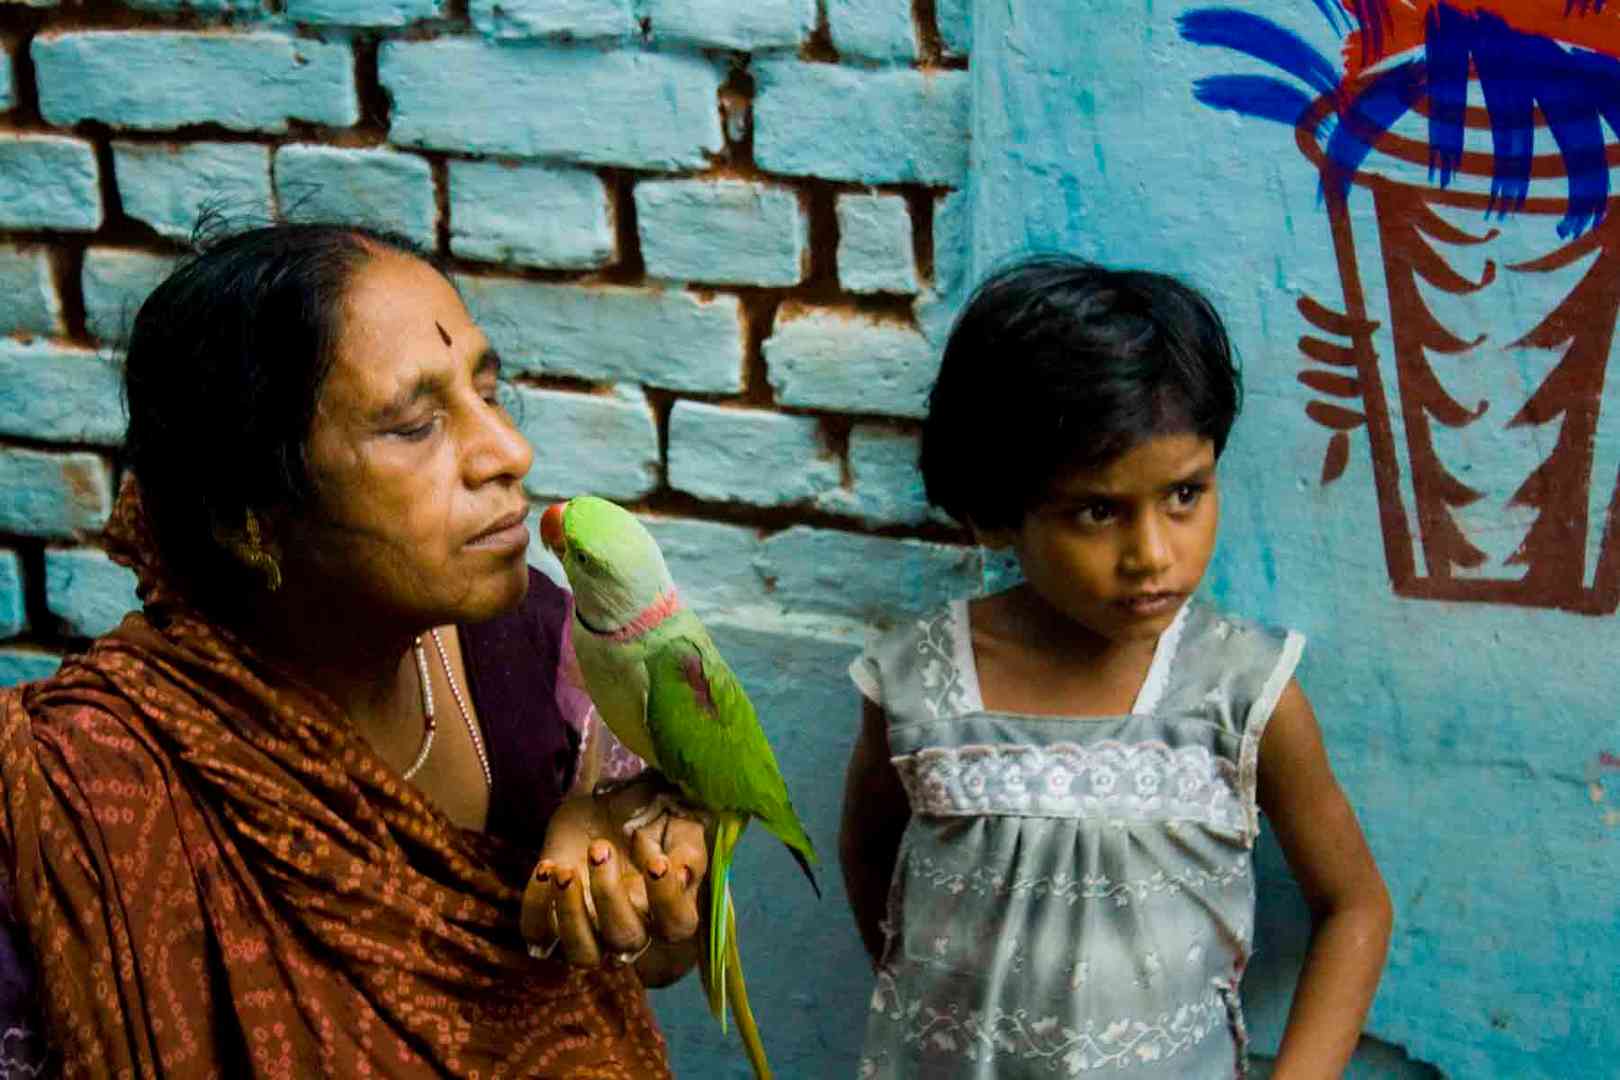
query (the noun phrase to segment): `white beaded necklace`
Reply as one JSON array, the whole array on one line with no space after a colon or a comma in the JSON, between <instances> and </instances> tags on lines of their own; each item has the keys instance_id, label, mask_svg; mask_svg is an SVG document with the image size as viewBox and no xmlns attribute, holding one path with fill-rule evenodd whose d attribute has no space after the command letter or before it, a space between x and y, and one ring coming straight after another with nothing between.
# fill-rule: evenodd
<instances>
[{"instance_id":1,"label":"white beaded necklace","mask_svg":"<svg viewBox=\"0 0 1620 1080\"><path fill-rule=\"evenodd\" d=\"M436 720L429 672L422 638L419 634L414 640L413 648L420 681L424 719L424 730L422 742L412 763L401 774L405 780L410 781L424 764L431 751L436 733ZM430 633L441 662L447 681L472 741L487 787L492 790L492 774L482 736L470 713L453 673L447 654L437 629L432 629Z\"/></svg>"}]
</instances>

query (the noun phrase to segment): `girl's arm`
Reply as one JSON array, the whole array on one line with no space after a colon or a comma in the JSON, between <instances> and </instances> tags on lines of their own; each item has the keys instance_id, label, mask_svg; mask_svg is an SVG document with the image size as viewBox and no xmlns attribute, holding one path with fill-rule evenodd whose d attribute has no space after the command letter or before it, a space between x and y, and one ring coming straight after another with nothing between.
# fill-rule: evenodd
<instances>
[{"instance_id":1,"label":"girl's arm","mask_svg":"<svg viewBox=\"0 0 1620 1080\"><path fill-rule=\"evenodd\" d=\"M902 834L909 819L909 802L891 761L887 739L887 719L882 708L863 698L862 728L854 747L846 774L839 847L844 884L860 935L875 967L881 958L885 939L881 927Z\"/></svg>"},{"instance_id":2,"label":"girl's arm","mask_svg":"<svg viewBox=\"0 0 1620 1080\"><path fill-rule=\"evenodd\" d=\"M1258 798L1313 915L1313 933L1280 1047L1273 1079L1339 1077L1352 1055L1383 968L1393 917L1388 893L1349 804L1331 771L1315 715L1301 688L1291 680L1274 712L1261 742Z\"/></svg>"}]
</instances>

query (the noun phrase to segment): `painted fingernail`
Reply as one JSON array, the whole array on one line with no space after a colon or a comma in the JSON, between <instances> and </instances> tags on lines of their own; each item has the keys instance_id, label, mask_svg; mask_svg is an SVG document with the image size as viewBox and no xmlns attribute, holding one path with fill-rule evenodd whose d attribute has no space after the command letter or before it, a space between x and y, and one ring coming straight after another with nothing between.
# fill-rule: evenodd
<instances>
[{"instance_id":1,"label":"painted fingernail","mask_svg":"<svg viewBox=\"0 0 1620 1080\"><path fill-rule=\"evenodd\" d=\"M667 873L669 869L669 863L666 857L658 856L648 862L647 873L653 880L661 880Z\"/></svg>"},{"instance_id":2,"label":"painted fingernail","mask_svg":"<svg viewBox=\"0 0 1620 1080\"><path fill-rule=\"evenodd\" d=\"M573 871L565 869L560 869L555 873L554 883L558 889L565 890L572 884L573 878Z\"/></svg>"},{"instance_id":3,"label":"painted fingernail","mask_svg":"<svg viewBox=\"0 0 1620 1080\"><path fill-rule=\"evenodd\" d=\"M689 867L684 867L682 872L683 874L683 888L689 888L693 880L693 870Z\"/></svg>"},{"instance_id":4,"label":"painted fingernail","mask_svg":"<svg viewBox=\"0 0 1620 1080\"><path fill-rule=\"evenodd\" d=\"M595 866L600 866L606 863L611 856L612 852L611 845L600 840L590 848L589 857L591 864Z\"/></svg>"}]
</instances>

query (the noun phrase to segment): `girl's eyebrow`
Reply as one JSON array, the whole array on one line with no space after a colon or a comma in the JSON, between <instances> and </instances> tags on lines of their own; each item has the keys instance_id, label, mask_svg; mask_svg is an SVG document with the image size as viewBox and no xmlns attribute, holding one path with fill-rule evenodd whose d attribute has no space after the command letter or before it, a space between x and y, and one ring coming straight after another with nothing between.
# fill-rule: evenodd
<instances>
[{"instance_id":1,"label":"girl's eyebrow","mask_svg":"<svg viewBox=\"0 0 1620 1080\"><path fill-rule=\"evenodd\" d=\"M1191 483L1208 483L1214 476L1215 466L1211 464L1193 468L1178 478L1167 483L1166 488L1172 488Z\"/></svg>"}]
</instances>

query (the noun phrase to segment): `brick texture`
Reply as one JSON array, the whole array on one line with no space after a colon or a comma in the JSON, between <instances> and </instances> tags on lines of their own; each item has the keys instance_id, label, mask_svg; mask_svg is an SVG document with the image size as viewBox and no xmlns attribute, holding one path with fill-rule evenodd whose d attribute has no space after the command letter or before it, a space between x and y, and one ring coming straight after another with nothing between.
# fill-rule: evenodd
<instances>
[{"instance_id":1,"label":"brick texture","mask_svg":"<svg viewBox=\"0 0 1620 1080\"><path fill-rule=\"evenodd\" d=\"M776 286L792 285L802 278L807 251L806 224L794 191L742 180L649 182L636 186L635 201L643 256L649 275L676 280Z\"/></svg>"},{"instance_id":2,"label":"brick texture","mask_svg":"<svg viewBox=\"0 0 1620 1080\"><path fill-rule=\"evenodd\" d=\"M62 331L62 310L48 250L37 247L0 247L0 334L53 334Z\"/></svg>"},{"instance_id":3,"label":"brick texture","mask_svg":"<svg viewBox=\"0 0 1620 1080\"><path fill-rule=\"evenodd\" d=\"M190 236L204 207L223 209L233 214L267 220L273 215L270 176L270 153L267 147L236 143L157 144L117 142L113 144L115 174L124 213L149 225L164 236L184 240Z\"/></svg>"},{"instance_id":4,"label":"brick texture","mask_svg":"<svg viewBox=\"0 0 1620 1080\"><path fill-rule=\"evenodd\" d=\"M93 146L84 140L51 135L24 135L0 134L0 228L92 231L102 225L103 215L98 169Z\"/></svg>"},{"instance_id":5,"label":"brick texture","mask_svg":"<svg viewBox=\"0 0 1620 1080\"><path fill-rule=\"evenodd\" d=\"M290 119L335 126L353 125L358 118L353 55L347 44L264 32L230 34L130 31L87 31L40 35L31 47L38 80L40 109L48 123L69 127L90 119L118 128L167 130L211 122L236 131L284 131Z\"/></svg>"},{"instance_id":6,"label":"brick texture","mask_svg":"<svg viewBox=\"0 0 1620 1080\"><path fill-rule=\"evenodd\" d=\"M653 169L699 167L722 146L716 102L722 69L700 56L557 46L495 46L476 41L443 39L424 42L386 42L380 57L381 81L393 102L391 137L396 143L467 152L548 158Z\"/></svg>"}]
</instances>

